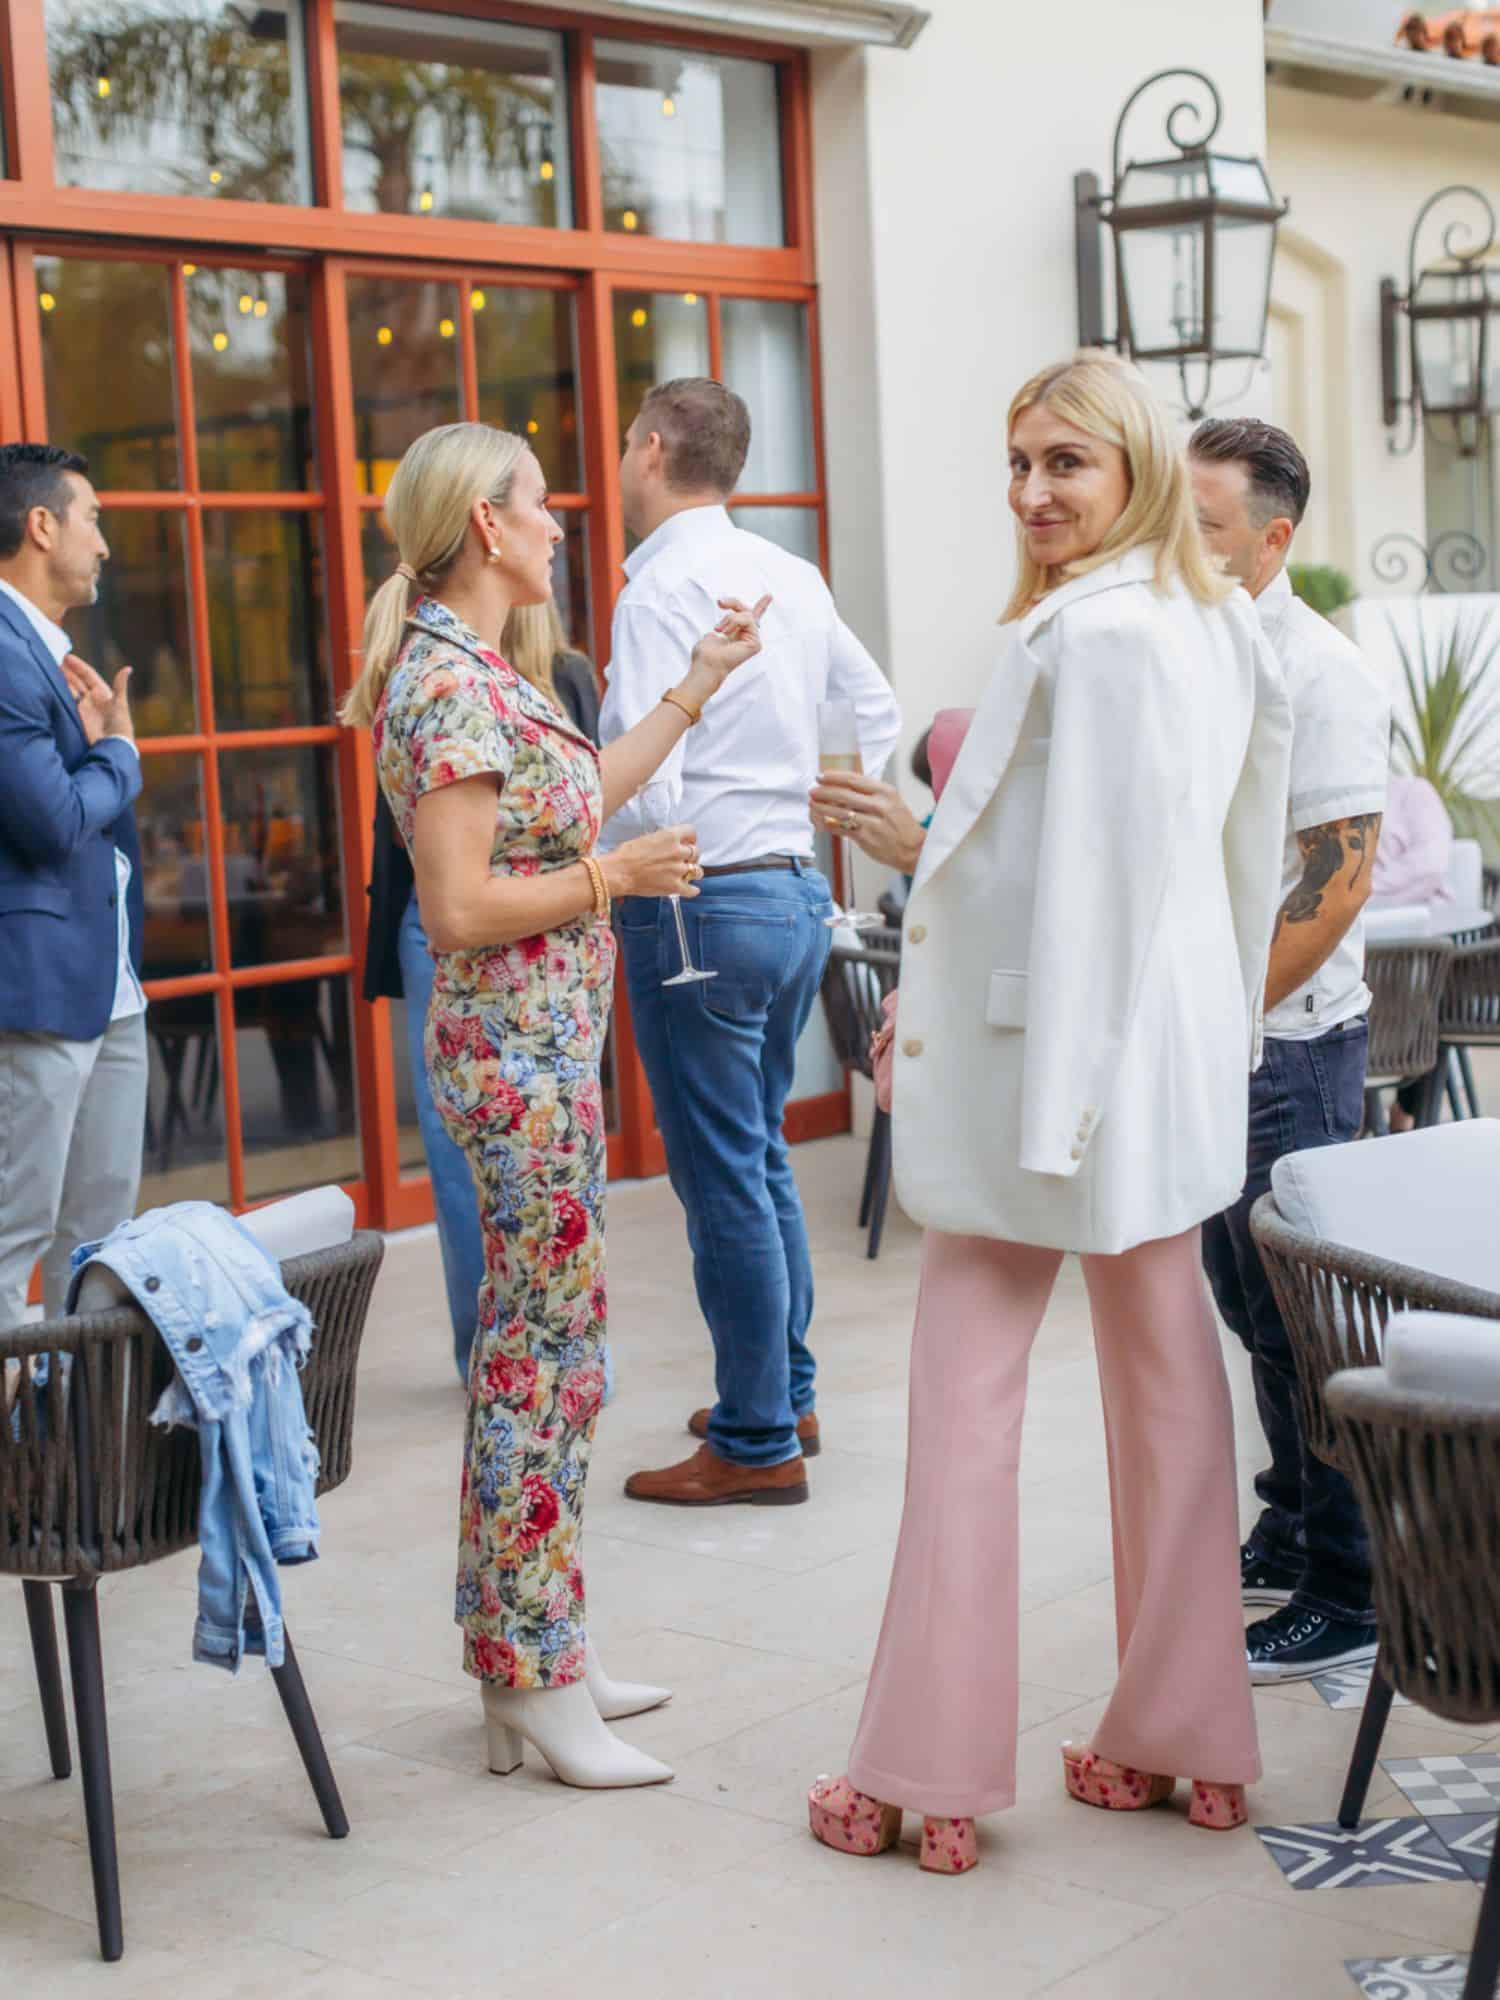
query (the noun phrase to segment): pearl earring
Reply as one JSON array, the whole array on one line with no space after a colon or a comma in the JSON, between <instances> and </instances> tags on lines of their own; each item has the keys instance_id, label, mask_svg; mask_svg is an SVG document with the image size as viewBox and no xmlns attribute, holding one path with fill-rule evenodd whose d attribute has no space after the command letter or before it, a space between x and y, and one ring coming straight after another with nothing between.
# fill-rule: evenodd
<instances>
[{"instance_id":1,"label":"pearl earring","mask_svg":"<svg viewBox=\"0 0 1500 2000\"><path fill-rule=\"evenodd\" d=\"M501 560L501 553L498 547L492 545L487 548L487 561L493 563Z\"/></svg>"}]
</instances>

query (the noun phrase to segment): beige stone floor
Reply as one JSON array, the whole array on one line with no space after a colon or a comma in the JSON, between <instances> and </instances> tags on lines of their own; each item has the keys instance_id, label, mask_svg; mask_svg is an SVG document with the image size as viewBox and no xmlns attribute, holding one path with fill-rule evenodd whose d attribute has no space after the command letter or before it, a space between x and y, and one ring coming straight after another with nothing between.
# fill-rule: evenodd
<instances>
[{"instance_id":1,"label":"beige stone floor","mask_svg":"<svg viewBox=\"0 0 1500 2000\"><path fill-rule=\"evenodd\" d=\"M876 1632L901 1498L906 1360L919 1239L897 1215L878 1264L865 1261L851 1211L863 1156L852 1139L799 1151L819 1267L824 1453L812 1467L813 1501L800 1509L661 1510L624 1501L623 1475L683 1451L683 1419L711 1382L675 1202L663 1182L612 1193L612 1289L619 1396L603 1420L594 1464L587 1550L593 1628L615 1672L670 1682L677 1699L623 1732L676 1765L676 1783L647 1793L587 1794L558 1786L535 1760L505 1781L485 1775L475 1702L449 1621L460 1393L453 1378L432 1232L392 1241L364 1351L353 1477L324 1503L324 1560L283 1574L289 1619L354 1825L347 1842L326 1840L263 1667L232 1680L189 1662L194 1556L107 1584L101 1594L127 1929L127 1957L113 1968L97 1962L78 1786L49 1780L18 1590L0 1585L0 1994L11 2000L190 1995L226 2000L393 2000L399 1995L710 2000L868 1992L1070 2000L1353 1995L1343 1960L1467 1948L1479 1901L1470 1885L1293 1893L1252 1836L1195 1834L1179 1809L1127 1819L1079 1810L1061 1796L1056 1741L1091 1725L1111 1680L1112 1638L1103 1441L1079 1276L1067 1265L1036 1353L1025 1450L1023 1700L1019 1807L983 1824L981 1869L959 1882L920 1875L910 1850L861 1863L818 1848L805 1832L804 1788L818 1772L842 1769ZM1267 1774L1254 1802L1261 1822L1332 1818L1356 1720L1301 1687L1258 1696ZM1482 1739L1405 1708L1387 1733L1390 1756L1467 1749ZM1233 1355L1246 1470L1256 1463L1254 1420L1241 1363ZM1381 1777L1371 1809L1407 1810Z\"/></svg>"}]
</instances>

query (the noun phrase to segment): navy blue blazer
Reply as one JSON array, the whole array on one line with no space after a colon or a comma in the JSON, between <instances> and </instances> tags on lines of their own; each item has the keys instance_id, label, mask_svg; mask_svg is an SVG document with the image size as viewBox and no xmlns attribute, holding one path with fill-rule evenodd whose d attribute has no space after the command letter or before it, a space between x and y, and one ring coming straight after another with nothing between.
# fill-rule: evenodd
<instances>
[{"instance_id":1,"label":"navy blue blazer","mask_svg":"<svg viewBox=\"0 0 1500 2000\"><path fill-rule=\"evenodd\" d=\"M67 682L29 621L9 597L0 592L0 1030L49 1033L70 1040L90 1041L104 1033L112 1011L118 976L117 845L132 865L128 904L132 957L138 977L141 972L144 922L140 851L131 804L141 789L140 759L128 744L111 738L90 748Z\"/></svg>"}]
</instances>

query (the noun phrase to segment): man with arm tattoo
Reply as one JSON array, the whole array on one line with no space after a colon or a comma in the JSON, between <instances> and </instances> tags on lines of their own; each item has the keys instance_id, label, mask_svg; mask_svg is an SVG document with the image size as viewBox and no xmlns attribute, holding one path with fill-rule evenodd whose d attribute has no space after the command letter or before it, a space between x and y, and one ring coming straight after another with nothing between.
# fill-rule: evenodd
<instances>
[{"instance_id":1,"label":"man with arm tattoo","mask_svg":"<svg viewBox=\"0 0 1500 2000\"><path fill-rule=\"evenodd\" d=\"M1272 1165L1285 1153L1355 1139L1362 1121L1369 993L1364 981L1363 906L1369 894L1389 768L1390 707L1379 681L1350 641L1294 596L1285 569L1290 544L1307 506L1311 481L1303 455L1287 433L1253 419L1205 421L1189 441L1190 462L1203 537L1255 599L1265 632L1284 668L1295 719L1283 895L1271 951L1265 998L1265 1055L1251 1081L1247 1183L1236 1205L1203 1225L1203 1261L1221 1315L1247 1349L1271 1464L1255 1480L1263 1511L1241 1551L1243 1600L1266 1611L1245 1633L1253 1682L1291 1681L1374 1659L1376 1642L1367 1533L1347 1478L1315 1457L1303 1441L1293 1353L1249 1226L1250 1209L1269 1184Z\"/></svg>"}]
</instances>

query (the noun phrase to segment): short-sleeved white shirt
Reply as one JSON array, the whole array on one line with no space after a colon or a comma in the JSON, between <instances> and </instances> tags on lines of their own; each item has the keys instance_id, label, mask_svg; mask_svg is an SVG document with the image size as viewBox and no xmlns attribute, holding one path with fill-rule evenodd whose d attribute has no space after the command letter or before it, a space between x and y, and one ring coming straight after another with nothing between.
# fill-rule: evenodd
<instances>
[{"instance_id":1,"label":"short-sleeved white shirt","mask_svg":"<svg viewBox=\"0 0 1500 2000\"><path fill-rule=\"evenodd\" d=\"M1306 863L1296 837L1310 828L1384 810L1389 769L1391 709L1386 691L1357 648L1328 621L1296 597L1284 571L1255 600L1264 630L1282 665L1292 705L1294 730L1283 882L1284 899L1302 879ZM1278 1039L1310 1039L1366 1012L1371 998L1364 979L1364 921L1360 916L1311 979L1280 1003L1266 1017L1265 1034Z\"/></svg>"}]
</instances>

